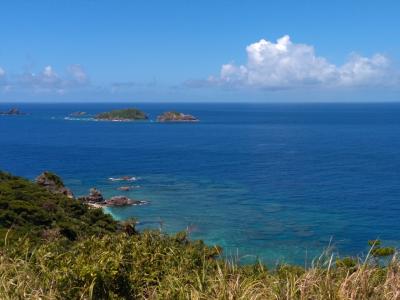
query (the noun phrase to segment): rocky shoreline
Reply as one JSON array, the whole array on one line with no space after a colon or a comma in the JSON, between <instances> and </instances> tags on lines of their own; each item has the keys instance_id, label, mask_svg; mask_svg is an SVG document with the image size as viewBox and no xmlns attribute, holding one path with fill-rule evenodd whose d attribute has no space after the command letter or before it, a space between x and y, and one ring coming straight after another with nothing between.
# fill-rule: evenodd
<instances>
[{"instance_id":1,"label":"rocky shoreline","mask_svg":"<svg viewBox=\"0 0 400 300\"><path fill-rule=\"evenodd\" d=\"M117 195L107 199L105 199L101 192L95 188L91 188L88 195L85 196L75 197L71 190L66 187L65 186L60 177L53 173L48 171L45 171L36 178L35 182L40 186L55 194L60 194L66 196L71 199L79 201L93 208L114 207L134 206L139 205L143 205L148 204L148 201L132 199L123 195ZM133 177L125 176L127 177L116 178L121 180L130 181ZM123 186L118 190L125 191L129 191L130 187Z\"/></svg>"},{"instance_id":2,"label":"rocky shoreline","mask_svg":"<svg viewBox=\"0 0 400 300\"><path fill-rule=\"evenodd\" d=\"M38 185L43 187L49 191L55 194L61 194L66 196L71 199L75 199L75 197L71 190L65 187L60 177L59 177L55 174L48 171L45 171L37 177L36 177L35 181Z\"/></svg>"},{"instance_id":3,"label":"rocky shoreline","mask_svg":"<svg viewBox=\"0 0 400 300\"><path fill-rule=\"evenodd\" d=\"M95 188L89 190L89 195L76 198L86 204L90 206L95 208L110 207L117 207L137 205L144 205L149 203L147 201L139 200L132 199L125 196L117 195L119 196L114 196L108 199L104 198L100 191Z\"/></svg>"}]
</instances>

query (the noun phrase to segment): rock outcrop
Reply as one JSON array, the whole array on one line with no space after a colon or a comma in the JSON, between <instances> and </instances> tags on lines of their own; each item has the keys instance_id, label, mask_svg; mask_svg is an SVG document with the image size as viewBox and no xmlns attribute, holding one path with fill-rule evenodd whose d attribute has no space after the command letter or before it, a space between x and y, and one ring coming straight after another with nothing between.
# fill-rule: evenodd
<instances>
[{"instance_id":1,"label":"rock outcrop","mask_svg":"<svg viewBox=\"0 0 400 300\"><path fill-rule=\"evenodd\" d=\"M90 189L90 194L87 196L80 197L77 199L95 208L100 208L106 206L121 206L140 205L147 204L147 202L145 201L131 199L125 196L114 196L110 198L105 200L100 191L94 188Z\"/></svg>"},{"instance_id":2,"label":"rock outcrop","mask_svg":"<svg viewBox=\"0 0 400 300\"><path fill-rule=\"evenodd\" d=\"M108 206L118 206L137 205L142 205L147 203L146 201L136 200L131 199L125 196L115 196L111 198L106 200L105 203Z\"/></svg>"},{"instance_id":3,"label":"rock outcrop","mask_svg":"<svg viewBox=\"0 0 400 300\"><path fill-rule=\"evenodd\" d=\"M134 189L134 187L132 186L120 186L122 187L118 187L117 190L122 191L130 191Z\"/></svg>"},{"instance_id":4,"label":"rock outcrop","mask_svg":"<svg viewBox=\"0 0 400 300\"><path fill-rule=\"evenodd\" d=\"M17 108L11 108L9 111L5 112L0 112L0 115L24 115L24 113L23 113Z\"/></svg>"},{"instance_id":5,"label":"rock outcrop","mask_svg":"<svg viewBox=\"0 0 400 300\"><path fill-rule=\"evenodd\" d=\"M35 181L38 185L43 187L50 191L51 192L57 194L62 194L66 196L71 199L74 199L74 196L71 190L64 186L64 184L61 179L60 177L55 174L48 171L45 171L36 178Z\"/></svg>"},{"instance_id":6,"label":"rock outcrop","mask_svg":"<svg viewBox=\"0 0 400 300\"><path fill-rule=\"evenodd\" d=\"M178 112L174 112L170 111L171 112L166 112L161 115L158 116L157 119L158 122L195 122L199 121L197 118L192 115Z\"/></svg>"},{"instance_id":7,"label":"rock outcrop","mask_svg":"<svg viewBox=\"0 0 400 300\"><path fill-rule=\"evenodd\" d=\"M89 192L89 195L77 198L80 200L84 202L93 203L103 203L105 200L103 196L99 190L95 188L91 188Z\"/></svg>"},{"instance_id":8,"label":"rock outcrop","mask_svg":"<svg viewBox=\"0 0 400 300\"><path fill-rule=\"evenodd\" d=\"M80 111L76 111L78 112L74 112L69 115L72 117L77 117L82 116L87 114L86 112Z\"/></svg>"}]
</instances>

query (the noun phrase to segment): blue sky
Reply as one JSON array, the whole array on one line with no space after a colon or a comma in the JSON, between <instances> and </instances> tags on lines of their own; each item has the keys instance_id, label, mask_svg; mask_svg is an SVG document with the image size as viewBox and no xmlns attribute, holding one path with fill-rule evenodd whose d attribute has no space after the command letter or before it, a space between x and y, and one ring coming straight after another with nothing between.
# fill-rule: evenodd
<instances>
[{"instance_id":1,"label":"blue sky","mask_svg":"<svg viewBox=\"0 0 400 300\"><path fill-rule=\"evenodd\" d=\"M267 101L400 101L400 32L400 1L165 1L13 1L0 2L0 101L52 101L56 102L81 101L157 101Z\"/></svg>"}]
</instances>

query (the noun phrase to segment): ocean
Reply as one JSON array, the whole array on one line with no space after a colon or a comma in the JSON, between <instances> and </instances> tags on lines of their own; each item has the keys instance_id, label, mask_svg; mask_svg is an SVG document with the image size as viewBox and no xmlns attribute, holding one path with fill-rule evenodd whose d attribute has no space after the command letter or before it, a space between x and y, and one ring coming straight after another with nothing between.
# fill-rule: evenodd
<instances>
[{"instance_id":1,"label":"ocean","mask_svg":"<svg viewBox=\"0 0 400 300\"><path fill-rule=\"evenodd\" d=\"M259 260L269 264L281 262L303 264L316 257L329 246L341 255L361 255L368 250L367 240L379 238L387 245L400 246L400 104L189 104L175 103L151 104L147 103L117 104L8 104L0 103L0 112L15 106L30 114L22 116L0 116L0 169L32 179L47 169L59 174L76 195L85 195L91 187L97 187L106 197L123 194L135 199L150 201L148 205L107 209L117 219L137 218L140 230L151 228L170 233L187 230L191 239L203 239L207 244L223 246L225 255L244 263ZM82 118L65 119L71 112L82 111L92 114L126 107L137 107L150 115L150 122L97 122ZM154 123L158 114L169 110L180 111L194 115L202 121L196 123ZM108 177L133 176L138 179L130 184L135 188L127 193L116 189L127 183L111 182Z\"/></svg>"}]
</instances>

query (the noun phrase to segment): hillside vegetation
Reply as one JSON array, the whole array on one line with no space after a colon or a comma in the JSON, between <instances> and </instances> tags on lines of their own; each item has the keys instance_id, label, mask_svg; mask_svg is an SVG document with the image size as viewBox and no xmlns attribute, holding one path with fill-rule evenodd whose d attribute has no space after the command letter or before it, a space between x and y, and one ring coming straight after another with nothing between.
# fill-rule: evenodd
<instances>
[{"instance_id":1,"label":"hillside vegetation","mask_svg":"<svg viewBox=\"0 0 400 300\"><path fill-rule=\"evenodd\" d=\"M309 268L287 265L279 265L270 270L262 264L240 265L220 258L221 251L220 247L210 247L199 241L190 241L184 232L173 235L167 235L157 231L136 232L133 222L117 223L99 209L91 209L78 201L59 194L54 194L27 180L0 172L0 226L1 230L0 265L0 299L286 299L400 299L400 265L391 248L381 246L379 241L371 241L370 255L362 261L354 258L338 259L327 253L323 255ZM391 258L389 263L382 263L381 257Z\"/></svg>"}]
</instances>

